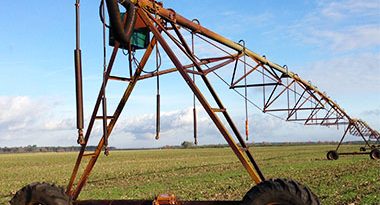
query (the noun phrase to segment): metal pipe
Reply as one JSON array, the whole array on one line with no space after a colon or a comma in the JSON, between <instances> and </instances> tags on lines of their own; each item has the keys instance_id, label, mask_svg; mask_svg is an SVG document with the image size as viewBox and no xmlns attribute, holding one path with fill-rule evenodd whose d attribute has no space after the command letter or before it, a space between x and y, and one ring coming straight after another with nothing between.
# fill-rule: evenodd
<instances>
[{"instance_id":1,"label":"metal pipe","mask_svg":"<svg viewBox=\"0 0 380 205\"><path fill-rule=\"evenodd\" d=\"M79 153L77 157L75 165L68 184L66 192L70 195L72 194L72 190L74 182L76 178L83 155L89 138L94 125L97 114L102 100L102 95L103 85L102 83L93 111L87 128L86 133L84 137L83 144ZM119 45L119 43L116 43L111 56L110 59L107 69L106 75L107 77L109 76L113 66L117 53ZM107 84L108 80L108 78L106 78L105 85Z\"/></svg>"},{"instance_id":2,"label":"metal pipe","mask_svg":"<svg viewBox=\"0 0 380 205\"><path fill-rule=\"evenodd\" d=\"M141 73L149 58L156 43L156 39L154 37L146 50L135 72L133 80L131 80L123 95L123 96L118 105L113 115L115 117L109 122L107 129L108 135L109 137L117 121L135 86L138 80L137 80ZM95 151L95 155L91 158L82 174L82 175L78 182L76 189L71 192L67 191L73 199L76 200L86 182L90 174L90 173L94 166L104 145L104 140L103 136L100 140L98 145ZM85 150L81 148L81 151L78 157L76 165L69 184L69 187L72 188L73 182L77 173L81 159ZM108 66L107 73L107 77L112 69L113 64L115 59L119 44L116 44ZM92 129L94 121L97 112L99 108L101 99L101 90L99 93L97 102L90 123ZM90 127L86 134L86 142L90 134Z\"/></svg>"},{"instance_id":3,"label":"metal pipe","mask_svg":"<svg viewBox=\"0 0 380 205\"><path fill-rule=\"evenodd\" d=\"M346 136L346 135L348 131L352 125L353 124L349 124L346 129L338 145L339 146L337 146L335 151L337 152L343 141Z\"/></svg>"},{"instance_id":4,"label":"metal pipe","mask_svg":"<svg viewBox=\"0 0 380 205\"><path fill-rule=\"evenodd\" d=\"M156 98L156 134L155 139L158 140L160 136L160 95L161 94L157 93Z\"/></svg>"},{"instance_id":5,"label":"metal pipe","mask_svg":"<svg viewBox=\"0 0 380 205\"><path fill-rule=\"evenodd\" d=\"M177 24L191 30L192 32L200 34L224 45L239 52L243 52L244 48L243 46L224 37L202 26L187 19L176 13L172 10L166 9L161 6L157 6L155 3L150 0L130 0L132 3L141 7L152 13L159 15L167 19L171 19L173 21ZM340 110L343 115L349 120L352 118L337 104L330 98L310 83L302 79L296 74L277 64L270 61L263 57L248 49L245 50L246 55L253 59L258 61L265 65L267 65L276 70L287 75L297 81L301 83L310 89L316 92L333 106Z\"/></svg>"},{"instance_id":6,"label":"metal pipe","mask_svg":"<svg viewBox=\"0 0 380 205\"><path fill-rule=\"evenodd\" d=\"M252 175L252 174L248 168L247 169L248 172L256 183L258 183L265 180L264 176L253 157L248 148L236 126L233 122L232 119L226 111L226 109L217 94L213 87L209 81L206 76L202 75L201 78L210 92L218 106L224 116L242 147L246 155L253 166L257 175ZM190 53L191 53L190 49L181 33L179 31L175 26L176 25L172 25L176 33L185 49L185 52ZM193 61L194 64L197 69L201 72L202 70L199 64L196 60L194 56L189 56L191 61ZM245 162L242 161L243 167ZM236 153L238 157L239 157L237 153ZM214 123L217 124L217 122ZM232 146L232 144L229 145Z\"/></svg>"},{"instance_id":7,"label":"metal pipe","mask_svg":"<svg viewBox=\"0 0 380 205\"><path fill-rule=\"evenodd\" d=\"M197 129L197 113L195 105L195 100L194 98L193 115L193 130L194 134L193 132L194 136L193 134L194 138L194 144L197 145L198 145Z\"/></svg>"},{"instance_id":8,"label":"metal pipe","mask_svg":"<svg viewBox=\"0 0 380 205\"><path fill-rule=\"evenodd\" d=\"M198 145L197 130L197 118L196 101L196 97L194 93L193 95L193 132L194 144L197 145ZM191 37L191 42L192 50L191 48L192 54L193 56L195 52L195 44L194 39L194 35L192 32ZM195 66L193 66L192 69L193 72L192 79L195 85L196 81L195 76L194 70L195 72ZM199 23L199 22L197 19L196 21Z\"/></svg>"},{"instance_id":9,"label":"metal pipe","mask_svg":"<svg viewBox=\"0 0 380 205\"><path fill-rule=\"evenodd\" d=\"M139 10L137 12L146 25L148 25L150 29L168 55L170 59L177 68L179 72L193 92L197 96L198 100L215 124L232 149L248 172L252 179L257 183L263 182L261 175L260 176L260 170L254 169L250 163L247 160L242 151L234 141L232 137L229 133L226 127L224 127L222 121L218 117L212 110L209 104L198 88L194 83L191 78L187 73L185 69L173 51L159 32L153 25L150 21L148 16L143 11ZM197 63L196 66L200 66ZM256 173L257 170L259 173Z\"/></svg>"},{"instance_id":10,"label":"metal pipe","mask_svg":"<svg viewBox=\"0 0 380 205\"><path fill-rule=\"evenodd\" d=\"M107 116L107 107L106 88L106 72L107 68L106 57L106 25L104 20L103 23L102 27L103 35L103 43L103 71L102 90L102 105L103 123L102 121L103 127L104 147L104 152L107 157L109 155L108 144L107 121L108 123ZM105 11L104 0L102 0L101 9L100 7L102 15L104 16Z\"/></svg>"},{"instance_id":11,"label":"metal pipe","mask_svg":"<svg viewBox=\"0 0 380 205\"><path fill-rule=\"evenodd\" d=\"M76 14L76 49L80 49L80 0L76 0L75 6L76 12L75 10Z\"/></svg>"},{"instance_id":12,"label":"metal pipe","mask_svg":"<svg viewBox=\"0 0 380 205\"><path fill-rule=\"evenodd\" d=\"M158 140L160 136L160 127L161 123L160 122L160 107L161 109L160 102L160 79L158 74L156 77L156 89L157 93L156 98L156 134L155 139ZM155 48L156 56L156 72L159 72L159 68L161 65L161 58L159 52L158 43Z\"/></svg>"},{"instance_id":13,"label":"metal pipe","mask_svg":"<svg viewBox=\"0 0 380 205\"><path fill-rule=\"evenodd\" d=\"M130 2L132 1L126 0L120 1L121 5L123 5L127 11L127 20L125 25L123 29L123 23L121 17L119 8L117 0L106 0L109 17L112 29L112 31L114 35L116 40L120 42L123 45L129 45L131 36L133 32L136 19L136 16L135 5Z\"/></svg>"},{"instance_id":14,"label":"metal pipe","mask_svg":"<svg viewBox=\"0 0 380 205\"><path fill-rule=\"evenodd\" d=\"M76 108L77 114L76 112L77 120L78 138L77 142L80 144L84 144L83 139L84 118L83 109L83 98L82 77L82 64L81 59L80 38L80 0L76 0L75 6L76 14L76 48L74 51L74 57L75 73L76 95Z\"/></svg>"}]
</instances>

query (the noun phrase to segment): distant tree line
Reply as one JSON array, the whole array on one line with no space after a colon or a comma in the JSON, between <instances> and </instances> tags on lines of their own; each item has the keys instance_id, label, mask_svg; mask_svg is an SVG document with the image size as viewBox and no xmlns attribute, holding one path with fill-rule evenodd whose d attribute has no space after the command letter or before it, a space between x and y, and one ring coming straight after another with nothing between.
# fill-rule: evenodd
<instances>
[{"instance_id":1,"label":"distant tree line","mask_svg":"<svg viewBox=\"0 0 380 205\"><path fill-rule=\"evenodd\" d=\"M309 145L335 145L339 143L336 141L310 141L308 142L268 142L250 143L246 143L246 145L250 147L253 146L257 147L274 146L288 146ZM177 149L181 148L184 149L205 148L222 148L229 147L229 145L227 144L219 144L199 145L195 145L193 142L189 141L183 141L180 146L173 146L167 145L161 148L166 149ZM363 141L348 141L341 143L344 144L363 144Z\"/></svg>"},{"instance_id":2,"label":"distant tree line","mask_svg":"<svg viewBox=\"0 0 380 205\"><path fill-rule=\"evenodd\" d=\"M44 147L40 147L36 145L27 145L29 146L21 147L6 147L0 148L0 154L5 153L27 153L46 152L77 152L79 151L81 147L79 146L73 146L63 147L59 146L53 147L48 146ZM89 151L94 151L96 148L96 146L87 146L86 150ZM113 147L110 147L110 150L114 150L117 148Z\"/></svg>"},{"instance_id":3,"label":"distant tree line","mask_svg":"<svg viewBox=\"0 0 380 205\"><path fill-rule=\"evenodd\" d=\"M29 145L24 147L6 147L0 148L0 154L11 153L27 153L50 152L76 152L80 151L81 146L71 146L63 147L59 146L53 147L52 146L40 147L36 145ZM196 145L190 141L184 141L179 145L168 145L158 148L141 148L135 149L137 148L119 149L114 147L110 147L110 150L142 150L147 149L145 150L154 149L186 149L209 148L224 148L230 146L227 144L218 144L200 145ZM269 142L251 143L247 143L247 146L263 147L264 146L286 146L309 145L335 145L339 142L331 141L318 141L314 142ZM342 144L363 144L363 141L347 141ZM87 146L86 151L94 151L96 148L96 146Z\"/></svg>"}]
</instances>

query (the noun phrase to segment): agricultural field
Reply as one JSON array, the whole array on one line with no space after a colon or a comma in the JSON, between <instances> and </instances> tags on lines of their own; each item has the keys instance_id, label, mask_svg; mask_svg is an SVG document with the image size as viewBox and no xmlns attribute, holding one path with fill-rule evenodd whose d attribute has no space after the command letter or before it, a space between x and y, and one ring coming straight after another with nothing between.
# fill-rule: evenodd
<instances>
[{"instance_id":1,"label":"agricultural field","mask_svg":"<svg viewBox=\"0 0 380 205\"><path fill-rule=\"evenodd\" d=\"M188 200L203 200L207 199L230 200L240 200L249 189L254 185L238 160L229 148L203 148L201 149L175 149L132 151L113 151L109 157L101 156L86 186L80 195L80 199L152 199L156 195L162 193L173 193L181 199ZM329 161L325 159L326 151L334 148L336 146L324 145L311 145L307 146L286 146L252 147L253 153L267 178L292 178L309 186L319 197L323 204L380 204L380 161L371 160L368 155L354 156L342 156L338 161ZM33 154L6 154L0 155L0 204L7 204L15 192L26 184L37 181L51 182L63 186L67 184L77 153L35 153ZM359 146L345 145L341 151L358 150Z\"/></svg>"}]
</instances>

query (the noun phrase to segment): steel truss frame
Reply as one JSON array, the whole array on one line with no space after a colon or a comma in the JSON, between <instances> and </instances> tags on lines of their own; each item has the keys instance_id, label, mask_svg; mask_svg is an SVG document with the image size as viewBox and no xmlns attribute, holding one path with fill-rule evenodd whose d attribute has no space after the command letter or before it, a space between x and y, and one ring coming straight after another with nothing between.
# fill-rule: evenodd
<instances>
[{"instance_id":1,"label":"steel truss frame","mask_svg":"<svg viewBox=\"0 0 380 205\"><path fill-rule=\"evenodd\" d=\"M214 74L219 77L232 89L251 103L253 102L237 90L241 88L262 89L262 101L263 105L260 109L267 113L286 113L285 120L297 122L302 122L306 125L314 125L331 126L348 125L336 149L338 150L348 132L363 139L367 146L372 148L377 145L371 144L371 140L380 141L380 134L368 126L364 121L351 118L340 106L324 93L310 83L302 79L296 74L288 70L287 66L280 66L249 50L245 46L227 39L203 27L197 22L189 20L151 0L132 0L137 9L137 14L154 35L144 54L139 61L132 77L122 77L110 75L119 49L119 43L116 42L104 74L104 81L102 85L84 137L84 141L76 161L66 192L76 201L91 172L104 146L105 142L109 137L137 82L157 76L178 72L185 81L240 161L254 182L259 183L265 179L254 158L238 129L208 78L208 74ZM110 116L97 116L101 108L103 93L109 80L128 82L128 86L124 92L114 113ZM157 43L163 49L175 67L146 74L142 72ZM186 40L180 29L188 32L209 45L214 47L225 53L225 55L205 58L199 58L191 48L191 43ZM106 131L100 140L94 152L85 152L96 119L102 119L106 124ZM230 83L223 79L216 71L229 66L234 66L232 78ZM171 47L173 45L183 53L191 63L185 65L178 57ZM212 96L212 102L216 103L217 107L212 107L210 102L200 90L198 84L202 84ZM85 157L91 157L80 176L79 172ZM262 82L252 82L254 75L258 75L262 78ZM197 75L201 80L196 84L190 74ZM285 100L286 106L276 107L280 99ZM248 69L243 74L239 68L243 65ZM250 62L245 61L245 57L249 58ZM227 123L223 124L222 117Z\"/></svg>"}]
</instances>

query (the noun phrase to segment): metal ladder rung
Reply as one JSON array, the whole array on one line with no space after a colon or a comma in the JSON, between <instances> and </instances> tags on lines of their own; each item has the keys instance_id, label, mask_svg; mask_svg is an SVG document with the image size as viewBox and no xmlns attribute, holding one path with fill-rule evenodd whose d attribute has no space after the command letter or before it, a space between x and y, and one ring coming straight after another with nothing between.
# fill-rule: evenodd
<instances>
[{"instance_id":1,"label":"metal ladder rung","mask_svg":"<svg viewBox=\"0 0 380 205\"><path fill-rule=\"evenodd\" d=\"M109 76L109 79L112 80L121 81L126 82L130 82L130 78L123 77L113 76Z\"/></svg>"},{"instance_id":2,"label":"metal ladder rung","mask_svg":"<svg viewBox=\"0 0 380 205\"><path fill-rule=\"evenodd\" d=\"M204 75L204 73L198 71L187 69L186 68L186 72L189 73L197 75Z\"/></svg>"},{"instance_id":3,"label":"metal ladder rung","mask_svg":"<svg viewBox=\"0 0 380 205\"><path fill-rule=\"evenodd\" d=\"M93 152L91 153L85 153L84 152L83 157L91 156L95 156L95 153Z\"/></svg>"},{"instance_id":4,"label":"metal ladder rung","mask_svg":"<svg viewBox=\"0 0 380 205\"><path fill-rule=\"evenodd\" d=\"M211 108L213 112L226 112L226 108Z\"/></svg>"},{"instance_id":5,"label":"metal ladder rung","mask_svg":"<svg viewBox=\"0 0 380 205\"><path fill-rule=\"evenodd\" d=\"M96 116L95 119L103 119L103 116ZM107 119L114 119L114 116L107 116Z\"/></svg>"}]
</instances>

